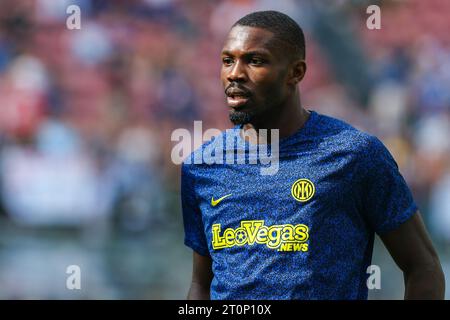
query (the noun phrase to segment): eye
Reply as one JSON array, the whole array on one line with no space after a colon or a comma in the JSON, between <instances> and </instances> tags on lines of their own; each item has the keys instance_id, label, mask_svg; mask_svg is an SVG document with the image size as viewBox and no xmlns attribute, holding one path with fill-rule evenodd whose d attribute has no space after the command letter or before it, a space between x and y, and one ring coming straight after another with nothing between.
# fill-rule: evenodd
<instances>
[{"instance_id":1,"label":"eye","mask_svg":"<svg viewBox=\"0 0 450 320\"><path fill-rule=\"evenodd\" d=\"M250 64L257 66L259 66L263 64L264 64L264 60L260 58L254 57L250 59Z\"/></svg>"},{"instance_id":2,"label":"eye","mask_svg":"<svg viewBox=\"0 0 450 320\"><path fill-rule=\"evenodd\" d=\"M224 57L223 59L222 57L222 61L223 65L228 66L230 66L233 62L233 60L232 59L228 57Z\"/></svg>"}]
</instances>

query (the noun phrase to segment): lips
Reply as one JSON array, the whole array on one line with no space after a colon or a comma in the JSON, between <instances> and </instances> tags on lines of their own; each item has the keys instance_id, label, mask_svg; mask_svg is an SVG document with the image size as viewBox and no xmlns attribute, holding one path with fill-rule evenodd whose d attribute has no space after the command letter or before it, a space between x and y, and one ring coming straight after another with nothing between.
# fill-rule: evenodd
<instances>
[{"instance_id":1,"label":"lips","mask_svg":"<svg viewBox=\"0 0 450 320\"><path fill-rule=\"evenodd\" d=\"M226 90L227 99L227 103L229 107L235 108L240 107L246 104L250 98L250 94L246 91L234 88L229 88L231 89Z\"/></svg>"},{"instance_id":2,"label":"lips","mask_svg":"<svg viewBox=\"0 0 450 320\"><path fill-rule=\"evenodd\" d=\"M249 99L248 97L240 96L235 95L237 96L228 96L227 99L228 106L231 107L236 108L245 105Z\"/></svg>"}]
</instances>

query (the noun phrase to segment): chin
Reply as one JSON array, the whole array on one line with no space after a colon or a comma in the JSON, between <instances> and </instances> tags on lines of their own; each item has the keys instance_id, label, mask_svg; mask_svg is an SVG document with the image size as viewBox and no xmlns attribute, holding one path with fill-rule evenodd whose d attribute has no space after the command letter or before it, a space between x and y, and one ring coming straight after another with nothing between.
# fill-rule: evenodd
<instances>
[{"instance_id":1,"label":"chin","mask_svg":"<svg viewBox=\"0 0 450 320\"><path fill-rule=\"evenodd\" d=\"M236 125L241 125L246 124L251 122L253 118L253 113L249 112L239 111L233 111L229 114L229 118L232 123Z\"/></svg>"}]
</instances>

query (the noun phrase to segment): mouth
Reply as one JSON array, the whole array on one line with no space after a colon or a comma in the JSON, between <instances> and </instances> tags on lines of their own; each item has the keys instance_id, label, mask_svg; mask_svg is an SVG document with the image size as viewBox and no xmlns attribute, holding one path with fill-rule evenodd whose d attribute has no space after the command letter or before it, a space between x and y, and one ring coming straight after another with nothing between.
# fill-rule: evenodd
<instances>
[{"instance_id":1,"label":"mouth","mask_svg":"<svg viewBox=\"0 0 450 320\"><path fill-rule=\"evenodd\" d=\"M228 106L232 108L238 108L242 107L249 101L250 97L250 95L246 92L242 90L231 89L226 91L227 101Z\"/></svg>"},{"instance_id":2,"label":"mouth","mask_svg":"<svg viewBox=\"0 0 450 320\"><path fill-rule=\"evenodd\" d=\"M227 103L229 107L234 108L238 108L243 106L248 102L249 98L248 96L232 95L228 96L227 97Z\"/></svg>"}]
</instances>

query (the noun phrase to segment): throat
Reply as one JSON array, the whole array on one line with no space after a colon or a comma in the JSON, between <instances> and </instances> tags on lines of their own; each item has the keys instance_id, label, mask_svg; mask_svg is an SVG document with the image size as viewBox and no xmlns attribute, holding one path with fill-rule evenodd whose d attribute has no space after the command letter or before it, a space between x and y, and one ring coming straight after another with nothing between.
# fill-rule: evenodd
<instances>
[{"instance_id":1,"label":"throat","mask_svg":"<svg viewBox=\"0 0 450 320\"><path fill-rule=\"evenodd\" d=\"M292 112L282 114L278 113L278 116L271 115L268 117L263 117L266 119L259 119L262 121L252 121L252 123L248 123L243 125L243 131L247 133L242 137L250 136L250 139L246 140L252 143L256 141L263 140L260 134L265 132L260 129L267 129L266 135L269 138L268 143L270 143L270 130L277 129L279 130L279 138L282 139L286 138L292 135L299 130L304 127L310 116L310 112L306 110L302 107L300 107Z\"/></svg>"}]
</instances>

